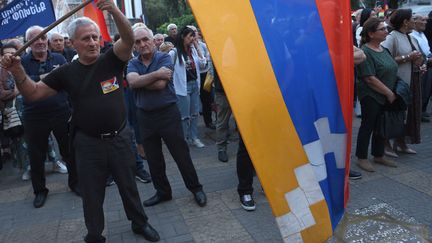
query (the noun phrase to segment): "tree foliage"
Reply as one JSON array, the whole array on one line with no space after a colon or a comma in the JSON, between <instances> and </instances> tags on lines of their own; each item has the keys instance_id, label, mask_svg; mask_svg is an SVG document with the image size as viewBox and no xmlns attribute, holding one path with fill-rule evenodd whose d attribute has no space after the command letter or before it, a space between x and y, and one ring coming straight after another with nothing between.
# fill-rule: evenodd
<instances>
[{"instance_id":1,"label":"tree foliage","mask_svg":"<svg viewBox=\"0 0 432 243\"><path fill-rule=\"evenodd\" d=\"M163 24L157 28L157 33L160 33L167 34L167 28L168 24L173 23L175 23L177 26L179 32L184 26L191 25L197 26L196 21L193 15L191 14L186 14L188 15L183 15L179 17L175 18L170 18L169 21Z\"/></svg>"},{"instance_id":2,"label":"tree foliage","mask_svg":"<svg viewBox=\"0 0 432 243\"><path fill-rule=\"evenodd\" d=\"M155 30L159 27L172 20L173 19L184 17L186 19L190 18L189 15L191 15L191 10L186 1L187 0L145 0L144 3L145 12L147 17L148 22L147 24L151 29ZM183 18L178 20L183 21ZM173 22L177 24L177 22Z\"/></svg>"}]
</instances>

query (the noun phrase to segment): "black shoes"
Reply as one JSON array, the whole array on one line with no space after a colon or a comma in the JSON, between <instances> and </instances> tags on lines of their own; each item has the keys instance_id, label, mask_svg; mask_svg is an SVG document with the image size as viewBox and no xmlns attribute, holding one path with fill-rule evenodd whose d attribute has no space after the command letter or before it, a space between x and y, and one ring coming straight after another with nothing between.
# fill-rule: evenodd
<instances>
[{"instance_id":1,"label":"black shoes","mask_svg":"<svg viewBox=\"0 0 432 243\"><path fill-rule=\"evenodd\" d=\"M227 151L219 151L218 154L218 160L222 162L228 162L228 156L226 152Z\"/></svg>"},{"instance_id":2,"label":"black shoes","mask_svg":"<svg viewBox=\"0 0 432 243\"><path fill-rule=\"evenodd\" d=\"M136 179L143 183L150 183L152 181L151 178L150 174L145 170L143 169L141 170L136 172Z\"/></svg>"},{"instance_id":3,"label":"black shoes","mask_svg":"<svg viewBox=\"0 0 432 243\"><path fill-rule=\"evenodd\" d=\"M40 192L35 195L35 200L34 198L33 204L35 208L39 208L43 206L46 200L48 192Z\"/></svg>"},{"instance_id":4,"label":"black shoes","mask_svg":"<svg viewBox=\"0 0 432 243\"><path fill-rule=\"evenodd\" d=\"M240 195L240 200L242 208L246 210L247 211L254 211L256 207L256 206L251 194Z\"/></svg>"},{"instance_id":5,"label":"black shoes","mask_svg":"<svg viewBox=\"0 0 432 243\"><path fill-rule=\"evenodd\" d=\"M142 226L134 225L136 224L132 223L132 231L136 234L142 235L145 239L152 242L156 242L160 240L160 237L157 231L148 223L145 224L147 225Z\"/></svg>"},{"instance_id":6,"label":"black shoes","mask_svg":"<svg viewBox=\"0 0 432 243\"><path fill-rule=\"evenodd\" d=\"M362 178L362 174L361 173L356 171L350 170L349 175L349 179L354 180L360 179Z\"/></svg>"},{"instance_id":7,"label":"black shoes","mask_svg":"<svg viewBox=\"0 0 432 243\"><path fill-rule=\"evenodd\" d=\"M152 197L143 202L143 206L146 207L154 206L155 205L162 202L171 200L172 198L172 196L161 196L157 193Z\"/></svg>"},{"instance_id":8,"label":"black shoes","mask_svg":"<svg viewBox=\"0 0 432 243\"><path fill-rule=\"evenodd\" d=\"M76 194L77 196L81 197L81 192L78 186L76 184L75 186L71 186L70 189L70 190Z\"/></svg>"},{"instance_id":9,"label":"black shoes","mask_svg":"<svg viewBox=\"0 0 432 243\"><path fill-rule=\"evenodd\" d=\"M204 207L206 205L207 199L205 194L202 189L201 191L200 189L200 191L193 193L196 203L201 207Z\"/></svg>"}]
</instances>

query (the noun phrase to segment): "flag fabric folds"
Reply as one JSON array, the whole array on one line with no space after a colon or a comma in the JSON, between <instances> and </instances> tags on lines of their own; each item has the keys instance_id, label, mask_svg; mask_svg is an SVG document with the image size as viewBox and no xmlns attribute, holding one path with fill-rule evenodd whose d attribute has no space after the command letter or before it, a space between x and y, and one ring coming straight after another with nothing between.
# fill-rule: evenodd
<instances>
[{"instance_id":1,"label":"flag fabric folds","mask_svg":"<svg viewBox=\"0 0 432 243\"><path fill-rule=\"evenodd\" d=\"M347 0L327 0L323 1L301 0L241 0L237 1L225 0L189 0L191 7L206 40L216 68L221 79L240 131L271 206L283 238L285 242L322 242L330 236L343 215L348 197L348 176L351 141L353 71L350 6Z\"/></svg>"},{"instance_id":2,"label":"flag fabric folds","mask_svg":"<svg viewBox=\"0 0 432 243\"><path fill-rule=\"evenodd\" d=\"M10 3L0 10L0 39L10 38L24 34L27 28L34 25L47 26L55 21L54 9L51 0L15 0Z\"/></svg>"},{"instance_id":3,"label":"flag fabric folds","mask_svg":"<svg viewBox=\"0 0 432 243\"><path fill-rule=\"evenodd\" d=\"M111 42L111 38L109 34L104 15L102 11L97 8L96 3L98 1L93 1L92 3L87 5L84 9L84 16L85 16L93 20L99 26L102 38L103 41L107 42Z\"/></svg>"}]
</instances>

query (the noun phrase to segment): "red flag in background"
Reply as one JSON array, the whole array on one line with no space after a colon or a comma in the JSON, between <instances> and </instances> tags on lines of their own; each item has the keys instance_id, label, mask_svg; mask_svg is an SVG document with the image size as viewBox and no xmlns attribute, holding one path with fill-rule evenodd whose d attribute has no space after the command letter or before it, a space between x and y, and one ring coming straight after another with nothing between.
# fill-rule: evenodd
<instances>
[{"instance_id":1,"label":"red flag in background","mask_svg":"<svg viewBox=\"0 0 432 243\"><path fill-rule=\"evenodd\" d=\"M85 16L91 19L96 22L97 25L99 26L102 38L102 40L106 42L110 42L112 41L108 31L104 16L102 11L97 8L96 4L97 0L96 0L90 4L86 5L84 9L84 16Z\"/></svg>"}]
</instances>

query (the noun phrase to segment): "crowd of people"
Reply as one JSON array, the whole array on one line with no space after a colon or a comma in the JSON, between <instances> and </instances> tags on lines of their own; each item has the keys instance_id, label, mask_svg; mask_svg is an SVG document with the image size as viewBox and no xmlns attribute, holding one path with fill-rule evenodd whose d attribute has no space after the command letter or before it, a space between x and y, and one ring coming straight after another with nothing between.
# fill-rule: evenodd
<instances>
[{"instance_id":1,"label":"crowd of people","mask_svg":"<svg viewBox=\"0 0 432 243\"><path fill-rule=\"evenodd\" d=\"M430 114L426 111L432 92L432 71L431 67L432 59L431 49L432 35L432 12L427 17L413 13L411 9L386 10L383 16L378 16L378 11L371 9L360 9L353 14L353 37L355 49L365 55L363 60L358 61L355 68L356 82L355 102L356 113L361 119L361 124L358 133L356 148L357 165L363 170L369 172L375 172L374 163L390 167L398 167L397 162L388 157L398 158L402 154L416 155L416 151L407 145L421 143L421 122L430 122ZM402 115L401 133L397 135L384 134L381 124L387 111ZM369 142L374 164L368 158Z\"/></svg>"},{"instance_id":2,"label":"crowd of people","mask_svg":"<svg viewBox=\"0 0 432 243\"><path fill-rule=\"evenodd\" d=\"M52 32L38 37L21 55L15 54L23 45L20 39L3 40L1 48L1 73L0 106L4 118L7 108L13 107L20 118L14 128L22 127L14 133L1 129L2 147L6 152L2 152L1 162L11 157L23 169L22 180L31 180L34 194L33 207L38 208L43 207L47 199L49 190L46 186L45 170L46 162L51 162L55 172L68 174L68 185L71 191L82 198L85 222L88 232L84 239L88 242L104 242L106 238L102 234L104 228L103 203L106 186L117 184L127 217L132 223L133 232L143 235L147 240L158 241L160 237L157 232L149 223L143 207L149 207L172 199L172 191L167 176L162 144L166 145L177 165L186 186L191 192L198 206L206 206L207 198L192 161L189 146L200 148L207 146L201 141L198 129L198 120L201 114L207 128L217 132L218 157L221 162L228 162L226 150L229 136L228 129L231 111L216 71L212 64L209 51L199 31L195 26L189 25L178 31L175 23L167 26L168 35L155 34L141 22L132 26L111 0L99 0L96 6L112 15L118 31L112 44L101 46L100 30L96 23L85 17L75 19L69 24L67 33ZM255 209L252 184L255 171L241 138L237 158L238 190L241 206L250 212ZM145 183L153 183L155 194L141 203L135 179ZM25 32L25 42L39 35L44 29L39 26L32 26ZM214 78L214 90L209 91L202 88L209 75ZM147 161L149 172L144 169Z\"/></svg>"},{"instance_id":3,"label":"crowd of people","mask_svg":"<svg viewBox=\"0 0 432 243\"><path fill-rule=\"evenodd\" d=\"M190 25L178 30L174 22L167 27L168 35L156 34L141 22L132 26L111 0L99 0L96 6L112 15L118 31L112 44L106 43L102 49L99 28L96 23L85 17L74 19L68 27L68 33L51 33L41 36L20 55L14 55L23 45L19 39L4 40L1 47L0 92L0 108L2 112L16 112L21 119L13 131L3 125L0 134L2 149L0 161L12 156L23 170L22 180L31 180L35 197L33 203L35 208L43 207L48 195L45 176L45 160L51 163L55 172L68 174L68 185L71 191L82 198L85 222L88 231L85 242L105 242L102 234L104 227L103 204L106 186L117 184L127 217L132 221L132 231L151 241L159 241L159 234L149 223L143 207L149 207L172 199L172 190L166 174L166 167L162 146L164 142L177 165L183 180L198 206L206 206L207 198L191 157L189 146L202 148L206 146L200 138L198 123L201 114L206 127L216 131L217 157L220 162L228 162L227 146L232 112L216 69L212 64L210 53L200 32L195 26ZM355 12L353 23L354 56L356 75L355 112L361 119L356 148L357 166L370 173L376 170L368 158L369 142L374 163L397 168L397 163L387 157L396 158L402 154L417 154L408 144L421 143L421 122L430 122L430 115L426 110L432 91L432 72L429 68L431 61L432 25L427 16L414 15L410 9L386 10L384 18L379 18L375 9L362 9ZM248 153L240 134L236 159L239 201L244 209L250 211L255 209L252 183L255 172ZM384 138L377 128L383 113L401 102L405 103L407 109L403 136ZM135 179L145 183L153 182L155 194L141 203ZM31 40L44 30L39 26L32 26L25 32L25 41ZM405 96L394 89L398 82L406 83L409 96ZM350 171L350 179L361 179L361 173ZM203 88L208 80L214 80L210 91ZM57 145L60 155L55 153ZM144 169L147 162L149 172Z\"/></svg>"}]
</instances>

